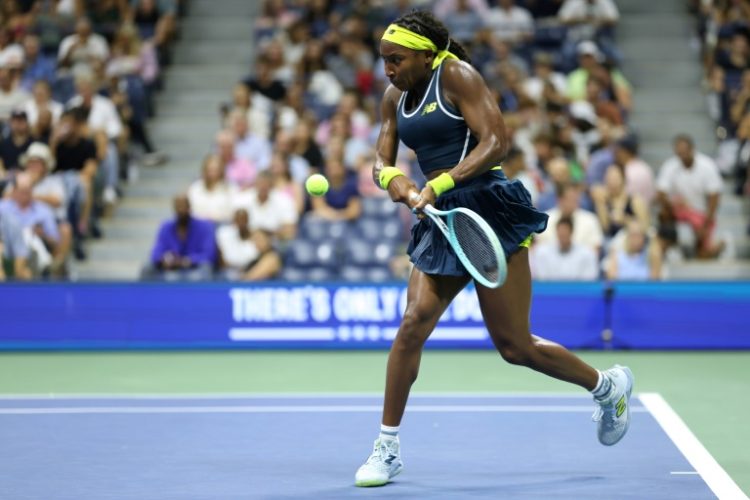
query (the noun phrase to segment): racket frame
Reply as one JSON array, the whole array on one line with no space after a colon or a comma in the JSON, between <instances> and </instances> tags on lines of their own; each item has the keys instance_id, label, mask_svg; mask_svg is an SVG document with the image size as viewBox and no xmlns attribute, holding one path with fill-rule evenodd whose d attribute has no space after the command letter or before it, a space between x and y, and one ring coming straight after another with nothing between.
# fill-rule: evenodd
<instances>
[{"instance_id":1,"label":"racket frame","mask_svg":"<svg viewBox=\"0 0 750 500\"><path fill-rule=\"evenodd\" d=\"M439 210L430 204L426 204L423 211L436 225L446 238L467 271L477 283L489 288L499 288L505 282L507 275L507 265L504 250L496 234L487 222L475 212L467 208L459 207L446 211ZM477 224L491 244L491 250L495 253L498 263L498 278L496 282L491 281L484 277L469 260L456 236L453 226L457 213L462 213L470 218Z\"/></svg>"}]
</instances>

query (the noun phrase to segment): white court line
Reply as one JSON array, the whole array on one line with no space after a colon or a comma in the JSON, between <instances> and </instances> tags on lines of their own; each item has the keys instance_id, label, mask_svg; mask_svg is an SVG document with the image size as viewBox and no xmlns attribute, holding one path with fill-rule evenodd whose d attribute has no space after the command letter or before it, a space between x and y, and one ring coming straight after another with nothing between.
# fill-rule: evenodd
<instances>
[{"instance_id":1,"label":"white court line","mask_svg":"<svg viewBox=\"0 0 750 500\"><path fill-rule=\"evenodd\" d=\"M167 407L163 406L123 407L68 407L46 408L0 408L0 415L5 414L13 415L20 414L119 414L182 413L325 413L348 412L382 412L382 405L278 405L276 406L183 406ZM567 405L545 406L523 405L412 405L407 408L407 412L433 412L437 413L480 412L495 412L499 413L524 412L582 412L589 413L591 409L580 406ZM633 410L647 411L633 408Z\"/></svg>"},{"instance_id":2,"label":"white court line","mask_svg":"<svg viewBox=\"0 0 750 500\"><path fill-rule=\"evenodd\" d=\"M744 500L749 499L706 449L684 422L659 393L644 393L639 395L639 398L680 451L699 474L719 499Z\"/></svg>"},{"instance_id":3,"label":"white court line","mask_svg":"<svg viewBox=\"0 0 750 500\"><path fill-rule=\"evenodd\" d=\"M281 405L277 406L146 406L139 407L135 406L33 408L26 407L12 408L0 408L0 415L37 415L60 414L203 414L236 413L340 413L382 412L382 405ZM567 413L591 413L591 408L572 405L456 405L413 405L407 408L407 413ZM646 412L646 408L632 408L632 411Z\"/></svg>"},{"instance_id":4,"label":"white court line","mask_svg":"<svg viewBox=\"0 0 750 500\"><path fill-rule=\"evenodd\" d=\"M673 475L698 475L700 474L696 471L671 471L670 474Z\"/></svg>"},{"instance_id":5,"label":"white court line","mask_svg":"<svg viewBox=\"0 0 750 500\"><path fill-rule=\"evenodd\" d=\"M299 392L281 393L249 392L245 393L131 393L125 394L119 393L58 393L0 394L0 400L90 400L102 399L125 400L147 400L162 399L166 400L183 399L209 400L236 399L318 399L322 398L339 399L370 398L383 398L383 392ZM455 399L484 398L510 399L527 398L538 398L591 399L591 395L579 392L575 393L493 392L416 392L410 394L410 399L417 398L451 398Z\"/></svg>"}]
</instances>

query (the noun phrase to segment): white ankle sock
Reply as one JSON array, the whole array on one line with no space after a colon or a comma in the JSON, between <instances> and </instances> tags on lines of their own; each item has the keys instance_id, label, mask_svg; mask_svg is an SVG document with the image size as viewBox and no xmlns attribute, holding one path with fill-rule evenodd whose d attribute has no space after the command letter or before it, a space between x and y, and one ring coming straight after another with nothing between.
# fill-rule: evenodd
<instances>
[{"instance_id":1,"label":"white ankle sock","mask_svg":"<svg viewBox=\"0 0 750 500\"><path fill-rule=\"evenodd\" d=\"M381 424L380 437L383 439L387 439L391 440L394 439L398 439L398 434L400 426L388 426Z\"/></svg>"},{"instance_id":2,"label":"white ankle sock","mask_svg":"<svg viewBox=\"0 0 750 500\"><path fill-rule=\"evenodd\" d=\"M609 393L612 385L610 379L605 375L601 371L597 370L598 374L598 381L596 386L591 392L593 396L597 399L602 399L606 397Z\"/></svg>"}]
</instances>

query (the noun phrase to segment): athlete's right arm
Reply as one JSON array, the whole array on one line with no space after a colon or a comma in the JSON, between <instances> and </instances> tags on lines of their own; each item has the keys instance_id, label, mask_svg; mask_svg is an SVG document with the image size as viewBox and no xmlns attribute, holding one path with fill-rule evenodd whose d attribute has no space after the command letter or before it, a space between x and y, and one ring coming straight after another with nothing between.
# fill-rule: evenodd
<instances>
[{"instance_id":1,"label":"athlete's right arm","mask_svg":"<svg viewBox=\"0 0 750 500\"><path fill-rule=\"evenodd\" d=\"M397 107L401 92L395 87L391 85L386 90L381 105L382 126L376 143L375 160L372 172L373 180L380 188L379 176L383 168L387 166L394 166L396 159L398 146L397 113ZM388 188L389 195L394 202L402 202L411 207L414 203L413 193L418 194L417 185L406 176L399 176L390 181Z\"/></svg>"}]
</instances>

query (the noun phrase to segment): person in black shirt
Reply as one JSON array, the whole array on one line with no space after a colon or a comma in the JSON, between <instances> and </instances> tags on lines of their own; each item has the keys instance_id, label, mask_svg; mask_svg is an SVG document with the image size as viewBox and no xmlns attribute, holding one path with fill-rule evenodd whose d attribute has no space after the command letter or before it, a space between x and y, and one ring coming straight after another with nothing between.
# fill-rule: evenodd
<instances>
[{"instance_id":1,"label":"person in black shirt","mask_svg":"<svg viewBox=\"0 0 750 500\"><path fill-rule=\"evenodd\" d=\"M21 110L15 110L11 112L10 123L10 135L0 141L0 162L1 160L0 170L4 169L10 171L16 170L20 169L19 160L20 156L26 151L33 140L27 117L26 112Z\"/></svg>"},{"instance_id":2,"label":"person in black shirt","mask_svg":"<svg viewBox=\"0 0 750 500\"><path fill-rule=\"evenodd\" d=\"M74 229L75 240L74 253L80 261L86 257L82 247L81 241L88 231L88 224L91 213L93 183L98 167L97 149L95 143L83 135L83 128L86 123L85 113L79 108L74 108L64 112L53 134L51 148L54 152L56 163L54 173L62 175L65 184L68 201L68 212L70 222Z\"/></svg>"},{"instance_id":3,"label":"person in black shirt","mask_svg":"<svg viewBox=\"0 0 750 500\"><path fill-rule=\"evenodd\" d=\"M254 74L245 78L242 82L251 90L257 92L271 100L278 103L283 100L286 94L286 89L282 82L275 78L271 64L266 55L260 55L256 61Z\"/></svg>"}]
</instances>

